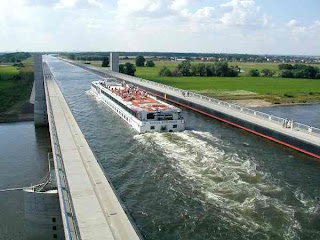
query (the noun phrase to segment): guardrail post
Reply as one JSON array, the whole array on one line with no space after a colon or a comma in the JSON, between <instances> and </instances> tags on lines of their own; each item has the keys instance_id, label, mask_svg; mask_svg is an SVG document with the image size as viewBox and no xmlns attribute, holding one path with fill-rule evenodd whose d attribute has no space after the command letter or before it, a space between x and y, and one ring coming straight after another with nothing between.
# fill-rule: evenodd
<instances>
[{"instance_id":1,"label":"guardrail post","mask_svg":"<svg viewBox=\"0 0 320 240\"><path fill-rule=\"evenodd\" d=\"M254 113L255 117L257 114L255 110Z\"/></svg>"},{"instance_id":2,"label":"guardrail post","mask_svg":"<svg viewBox=\"0 0 320 240\"><path fill-rule=\"evenodd\" d=\"M312 127L310 125L308 128L308 132L312 133Z\"/></svg>"},{"instance_id":3,"label":"guardrail post","mask_svg":"<svg viewBox=\"0 0 320 240\"><path fill-rule=\"evenodd\" d=\"M273 120L272 119L271 116L268 117L269 121Z\"/></svg>"}]
</instances>

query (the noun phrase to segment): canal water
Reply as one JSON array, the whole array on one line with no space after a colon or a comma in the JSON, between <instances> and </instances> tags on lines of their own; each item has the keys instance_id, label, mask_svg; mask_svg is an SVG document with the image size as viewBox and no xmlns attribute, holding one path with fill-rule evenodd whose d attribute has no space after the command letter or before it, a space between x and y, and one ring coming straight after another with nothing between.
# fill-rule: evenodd
<instances>
[{"instance_id":1,"label":"canal water","mask_svg":"<svg viewBox=\"0 0 320 240\"><path fill-rule=\"evenodd\" d=\"M136 224L146 239L158 239L162 240L185 239L199 240L212 239L320 239L320 201L316 198L320 197L320 163L314 159L274 143L185 109L183 114L187 122L187 130L179 133L156 133L139 135L107 107L88 93L91 82L100 78L84 70L50 58L49 64L83 133L106 173L110 178L118 194L131 214ZM313 105L308 113L319 111L320 105ZM284 111L300 112L299 108L294 107ZM17 129L16 137L19 138L22 131ZM25 151L32 149L26 146Z\"/></svg>"},{"instance_id":2,"label":"canal water","mask_svg":"<svg viewBox=\"0 0 320 240\"><path fill-rule=\"evenodd\" d=\"M35 129L33 122L20 123L0 124L0 189L4 189L31 186L31 184L37 184L44 176L48 171L48 166L47 155L49 147L49 138L47 129ZM8 192L0 192L0 240L28 240L24 220L24 196L22 191L12 191Z\"/></svg>"},{"instance_id":3,"label":"canal water","mask_svg":"<svg viewBox=\"0 0 320 240\"><path fill-rule=\"evenodd\" d=\"M127 208L146 239L312 239L320 239L320 213L318 197L320 197L320 163L314 159L261 138L213 120L188 110L184 109L184 117L187 122L187 130L180 133L156 133L139 135L133 130L106 106L87 93L90 88L90 83L99 77L74 66L55 60L50 60L50 66L82 131ZM319 106L314 106L310 112L319 111Z\"/></svg>"}]
</instances>

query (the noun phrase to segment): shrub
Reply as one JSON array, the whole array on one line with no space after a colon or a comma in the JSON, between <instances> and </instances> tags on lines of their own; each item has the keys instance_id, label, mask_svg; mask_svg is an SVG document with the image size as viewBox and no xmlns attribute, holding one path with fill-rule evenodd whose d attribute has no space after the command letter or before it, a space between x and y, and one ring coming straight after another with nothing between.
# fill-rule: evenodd
<instances>
[{"instance_id":1,"label":"shrub","mask_svg":"<svg viewBox=\"0 0 320 240\"><path fill-rule=\"evenodd\" d=\"M290 70L285 70L287 69L283 70L280 71L278 76L282 78L293 78L293 72Z\"/></svg>"},{"instance_id":2,"label":"shrub","mask_svg":"<svg viewBox=\"0 0 320 240\"><path fill-rule=\"evenodd\" d=\"M191 64L189 60L184 60L186 61L182 61L179 65L178 63L177 69L176 67L177 72L183 76L191 76Z\"/></svg>"},{"instance_id":3,"label":"shrub","mask_svg":"<svg viewBox=\"0 0 320 240\"><path fill-rule=\"evenodd\" d=\"M149 60L146 62L146 67L154 67L155 65L155 63L153 61Z\"/></svg>"},{"instance_id":4,"label":"shrub","mask_svg":"<svg viewBox=\"0 0 320 240\"><path fill-rule=\"evenodd\" d=\"M259 77L260 75L260 73L258 69L251 69L248 73L249 76L252 77Z\"/></svg>"},{"instance_id":5,"label":"shrub","mask_svg":"<svg viewBox=\"0 0 320 240\"><path fill-rule=\"evenodd\" d=\"M169 68L165 66L163 67L162 68L159 72L159 76L168 77L172 76L172 74Z\"/></svg>"},{"instance_id":6,"label":"shrub","mask_svg":"<svg viewBox=\"0 0 320 240\"><path fill-rule=\"evenodd\" d=\"M144 57L142 56L137 56L136 59L136 66L141 67L143 67L145 65L145 61L146 61Z\"/></svg>"},{"instance_id":7,"label":"shrub","mask_svg":"<svg viewBox=\"0 0 320 240\"><path fill-rule=\"evenodd\" d=\"M119 72L122 73L129 75L134 76L136 69L134 65L135 64L128 63L130 62L128 62L124 64L120 64L119 67Z\"/></svg>"},{"instance_id":8,"label":"shrub","mask_svg":"<svg viewBox=\"0 0 320 240\"><path fill-rule=\"evenodd\" d=\"M269 69L262 69L261 72L262 76L265 77L272 77L275 73L275 72Z\"/></svg>"},{"instance_id":9,"label":"shrub","mask_svg":"<svg viewBox=\"0 0 320 240\"><path fill-rule=\"evenodd\" d=\"M102 66L103 67L108 67L109 65L109 57L103 57Z\"/></svg>"}]
</instances>

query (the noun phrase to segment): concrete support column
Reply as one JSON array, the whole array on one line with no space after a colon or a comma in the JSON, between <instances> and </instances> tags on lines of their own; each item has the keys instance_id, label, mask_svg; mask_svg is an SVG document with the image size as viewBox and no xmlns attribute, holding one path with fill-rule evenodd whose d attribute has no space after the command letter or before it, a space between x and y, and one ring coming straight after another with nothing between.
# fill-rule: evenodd
<instances>
[{"instance_id":1,"label":"concrete support column","mask_svg":"<svg viewBox=\"0 0 320 240\"><path fill-rule=\"evenodd\" d=\"M47 126L48 124L45 93L44 86L44 78L42 64L42 55L38 54L37 53L34 57L34 83L35 91L34 112L34 122L35 126Z\"/></svg>"},{"instance_id":2,"label":"concrete support column","mask_svg":"<svg viewBox=\"0 0 320 240\"><path fill-rule=\"evenodd\" d=\"M117 53L110 53L110 70L115 72L119 72L119 54Z\"/></svg>"}]
</instances>

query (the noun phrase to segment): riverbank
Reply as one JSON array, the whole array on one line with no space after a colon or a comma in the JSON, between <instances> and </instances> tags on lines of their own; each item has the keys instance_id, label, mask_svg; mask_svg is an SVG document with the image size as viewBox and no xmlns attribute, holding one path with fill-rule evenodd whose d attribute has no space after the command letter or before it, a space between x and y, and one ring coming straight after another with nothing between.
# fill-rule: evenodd
<instances>
[{"instance_id":1,"label":"riverbank","mask_svg":"<svg viewBox=\"0 0 320 240\"><path fill-rule=\"evenodd\" d=\"M33 104L29 102L30 100L30 95L33 83L33 78L34 69L33 58L29 58L19 64L11 65L0 66L0 123L13 122L29 121L33 121L33 113L34 109Z\"/></svg>"},{"instance_id":2,"label":"riverbank","mask_svg":"<svg viewBox=\"0 0 320 240\"><path fill-rule=\"evenodd\" d=\"M250 108L269 107L275 107L288 106L292 106L309 105L313 105L320 104L320 101L309 102L303 103L280 103L276 104L259 99L244 99L242 100L232 100L226 101L233 103L246 107Z\"/></svg>"}]
</instances>

